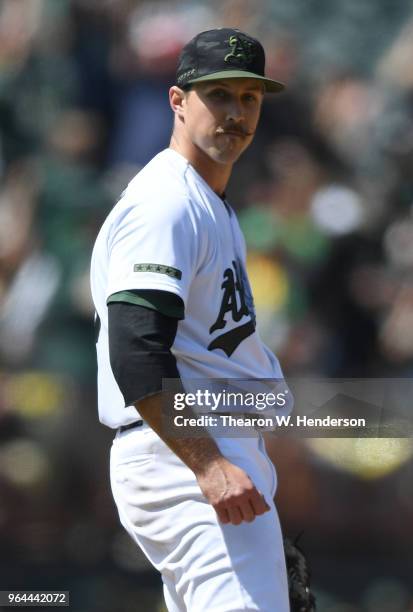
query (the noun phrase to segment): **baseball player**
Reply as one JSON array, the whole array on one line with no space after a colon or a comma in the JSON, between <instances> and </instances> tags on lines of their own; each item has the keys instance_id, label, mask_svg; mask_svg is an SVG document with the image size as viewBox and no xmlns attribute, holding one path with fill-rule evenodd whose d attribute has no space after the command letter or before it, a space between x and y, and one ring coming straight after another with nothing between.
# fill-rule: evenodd
<instances>
[{"instance_id":1,"label":"baseball player","mask_svg":"<svg viewBox=\"0 0 413 612\"><path fill-rule=\"evenodd\" d=\"M280 379L282 375L278 361L257 335L252 298L245 270L245 244L235 215L224 194L234 163L254 138L264 94L283 90L283 85L264 76L265 55L259 41L237 30L222 28L199 33L184 47L179 60L175 84L168 93L175 124L169 148L159 153L132 180L108 216L98 236L92 256L91 281L96 314L99 410L100 422L117 430L111 450L111 487L122 524L162 577L166 604L169 612L288 612L290 608L282 536L273 499L276 488L276 474L259 434L248 437L214 437L212 428L206 428L202 436L174 436L162 426L162 380L174 378L184 381L195 379Z\"/></svg>"}]
</instances>

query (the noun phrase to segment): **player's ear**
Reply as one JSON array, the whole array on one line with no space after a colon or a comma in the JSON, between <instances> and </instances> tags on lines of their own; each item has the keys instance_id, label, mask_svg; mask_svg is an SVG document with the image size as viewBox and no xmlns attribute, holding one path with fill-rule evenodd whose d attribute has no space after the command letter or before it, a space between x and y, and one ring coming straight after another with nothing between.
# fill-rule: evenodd
<instances>
[{"instance_id":1,"label":"player's ear","mask_svg":"<svg viewBox=\"0 0 413 612\"><path fill-rule=\"evenodd\" d=\"M183 108L185 101L186 96L185 91L174 85L170 88L169 93L169 99L170 105L172 109L175 114L182 118L183 116Z\"/></svg>"}]
</instances>

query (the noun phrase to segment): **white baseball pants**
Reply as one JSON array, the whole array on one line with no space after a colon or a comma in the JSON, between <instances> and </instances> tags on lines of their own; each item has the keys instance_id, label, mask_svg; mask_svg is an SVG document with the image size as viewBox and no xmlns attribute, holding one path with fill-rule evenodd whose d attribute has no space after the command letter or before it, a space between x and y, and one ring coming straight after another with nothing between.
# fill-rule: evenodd
<instances>
[{"instance_id":1,"label":"white baseball pants","mask_svg":"<svg viewBox=\"0 0 413 612\"><path fill-rule=\"evenodd\" d=\"M244 469L264 496L272 509L250 523L243 523L237 526L220 523L213 508L206 501L191 470L172 452L149 426L142 427L117 434L112 444L110 465L112 490L122 524L153 565L162 575L165 601L169 612L289 612L288 588L281 532L277 513L273 501L276 485L275 469L266 453L262 437L216 439L223 454L235 464Z\"/></svg>"}]
</instances>

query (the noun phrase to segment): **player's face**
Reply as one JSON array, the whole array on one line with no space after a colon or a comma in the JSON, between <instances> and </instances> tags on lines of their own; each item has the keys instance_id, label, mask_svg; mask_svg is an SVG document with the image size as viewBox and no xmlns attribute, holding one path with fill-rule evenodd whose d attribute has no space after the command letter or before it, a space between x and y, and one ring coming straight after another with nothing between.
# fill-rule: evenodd
<instances>
[{"instance_id":1,"label":"player's face","mask_svg":"<svg viewBox=\"0 0 413 612\"><path fill-rule=\"evenodd\" d=\"M264 90L263 84L258 79L240 78L234 78L194 84L193 88L186 94L183 106L183 118L186 134L195 146L209 156L212 160L223 164L234 163L251 142L255 133L260 114Z\"/></svg>"}]
</instances>

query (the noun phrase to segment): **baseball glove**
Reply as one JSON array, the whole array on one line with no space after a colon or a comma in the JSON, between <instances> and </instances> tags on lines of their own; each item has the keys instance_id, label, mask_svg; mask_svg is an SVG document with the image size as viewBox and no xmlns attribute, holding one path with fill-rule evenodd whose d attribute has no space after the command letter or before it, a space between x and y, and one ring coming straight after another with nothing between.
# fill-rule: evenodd
<instances>
[{"instance_id":1,"label":"baseball glove","mask_svg":"<svg viewBox=\"0 0 413 612\"><path fill-rule=\"evenodd\" d=\"M297 545L298 538L293 542L286 537L284 540L284 547L289 587L289 592L291 612L316 612L316 600L310 589L310 578L311 576L307 561L303 552Z\"/></svg>"}]
</instances>

